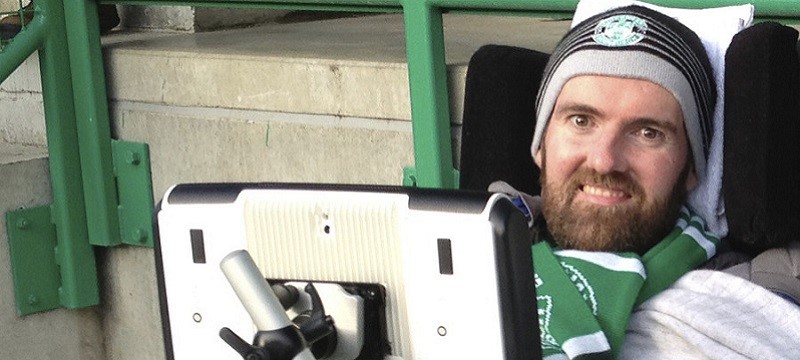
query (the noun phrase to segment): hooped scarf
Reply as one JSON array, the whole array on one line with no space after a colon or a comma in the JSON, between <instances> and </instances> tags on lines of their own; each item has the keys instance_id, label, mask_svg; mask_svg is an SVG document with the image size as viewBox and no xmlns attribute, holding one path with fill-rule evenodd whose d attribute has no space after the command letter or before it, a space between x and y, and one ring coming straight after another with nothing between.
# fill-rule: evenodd
<instances>
[{"instance_id":1,"label":"hooped scarf","mask_svg":"<svg viewBox=\"0 0 800 360\"><path fill-rule=\"evenodd\" d=\"M620 253L594 252L555 249L546 241L539 242L532 247L534 262L538 309L543 355L545 359L613 359L619 355L630 315L636 306L668 287L680 277L703 263L715 255L720 240L706 232L704 221L684 207L674 230L664 239L642 256L630 252Z\"/></svg>"}]
</instances>

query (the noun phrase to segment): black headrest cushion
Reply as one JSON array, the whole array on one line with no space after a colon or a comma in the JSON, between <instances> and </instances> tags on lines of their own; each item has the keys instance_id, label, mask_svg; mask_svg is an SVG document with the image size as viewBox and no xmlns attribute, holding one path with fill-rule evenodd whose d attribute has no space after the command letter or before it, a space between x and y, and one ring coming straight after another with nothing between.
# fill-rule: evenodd
<instances>
[{"instance_id":1,"label":"black headrest cushion","mask_svg":"<svg viewBox=\"0 0 800 360\"><path fill-rule=\"evenodd\" d=\"M728 241L741 250L756 253L768 248L781 245L790 240L797 240L800 233L800 66L796 49L798 33L795 29L772 22L755 24L735 36L726 55L726 82L723 189L729 229Z\"/></svg>"},{"instance_id":2,"label":"black headrest cushion","mask_svg":"<svg viewBox=\"0 0 800 360\"><path fill-rule=\"evenodd\" d=\"M496 180L504 180L519 190L531 194L539 194L539 172L530 155L530 146L535 126L535 102L539 84L549 55L537 51L509 46L487 45L480 48L471 58L466 78L461 150L460 185L461 189L486 190L489 184Z\"/></svg>"}]
</instances>

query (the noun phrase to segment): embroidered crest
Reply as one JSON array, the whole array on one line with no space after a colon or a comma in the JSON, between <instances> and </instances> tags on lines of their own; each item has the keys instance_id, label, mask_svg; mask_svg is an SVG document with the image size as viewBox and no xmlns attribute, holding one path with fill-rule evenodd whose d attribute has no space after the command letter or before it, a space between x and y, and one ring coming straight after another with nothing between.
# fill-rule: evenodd
<instances>
[{"instance_id":1,"label":"embroidered crest","mask_svg":"<svg viewBox=\"0 0 800 360\"><path fill-rule=\"evenodd\" d=\"M647 22L642 18L632 15L617 15L601 20L595 28L592 38L596 43L609 47L618 47L629 46L638 43L644 38L648 28Z\"/></svg>"}]
</instances>

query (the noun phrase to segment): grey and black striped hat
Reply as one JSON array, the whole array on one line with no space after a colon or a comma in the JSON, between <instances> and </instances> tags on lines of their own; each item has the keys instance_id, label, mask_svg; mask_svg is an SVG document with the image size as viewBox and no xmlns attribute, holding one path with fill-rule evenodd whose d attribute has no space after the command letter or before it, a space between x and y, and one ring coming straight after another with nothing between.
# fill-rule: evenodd
<instances>
[{"instance_id":1,"label":"grey and black striped hat","mask_svg":"<svg viewBox=\"0 0 800 360\"><path fill-rule=\"evenodd\" d=\"M702 43L694 32L676 20L657 11L639 6L629 6L611 10L591 17L572 28L556 47L545 69L537 100L536 126L531 151L535 154L539 147L557 98L564 84L573 77L583 75L603 75L648 80L663 87L672 93L682 108L687 135L694 158L695 170L698 174L703 174L711 140L716 91L712 68Z\"/></svg>"}]
</instances>

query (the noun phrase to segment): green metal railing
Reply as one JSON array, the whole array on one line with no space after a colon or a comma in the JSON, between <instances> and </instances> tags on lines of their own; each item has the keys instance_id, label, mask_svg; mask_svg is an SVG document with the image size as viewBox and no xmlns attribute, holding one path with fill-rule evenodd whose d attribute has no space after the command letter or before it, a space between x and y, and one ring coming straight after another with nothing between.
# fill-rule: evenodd
<instances>
[{"instance_id":1,"label":"green metal railing","mask_svg":"<svg viewBox=\"0 0 800 360\"><path fill-rule=\"evenodd\" d=\"M4 80L28 57L37 50L39 54L53 204L10 212L6 216L17 306L20 315L61 307L80 308L97 304L99 300L97 272L93 246L110 246L123 243L152 246L152 194L146 145L112 140L111 138L95 3L78 1L36 0L33 19L20 33L0 46L0 80Z\"/></svg>"},{"instance_id":2,"label":"green metal railing","mask_svg":"<svg viewBox=\"0 0 800 360\"><path fill-rule=\"evenodd\" d=\"M34 19L0 52L0 79L4 79L30 55L38 49L39 54L53 201L53 205L13 212L6 215L18 309L23 314L42 308L62 307L75 308L98 303L99 299L97 288L97 273L93 250L88 241L86 211L81 163L79 156L79 142L69 61L69 51L65 31L65 16L59 0L36 0Z\"/></svg>"},{"instance_id":3,"label":"green metal railing","mask_svg":"<svg viewBox=\"0 0 800 360\"><path fill-rule=\"evenodd\" d=\"M39 51L53 194L53 205L7 213L7 220L18 309L24 314L60 307L76 308L94 305L100 300L92 246L111 246L123 244L152 246L152 189L150 181L148 149L146 145L112 140L98 28L97 2L90 0L35 0L35 18L12 41L0 43L0 82L4 80L33 52ZM405 169L406 183L422 187L457 188L457 173L453 168L442 18L443 12L498 13L515 15L557 17L569 16L578 0L307 0L303 1L257 0L99 0L105 4L168 5L238 8L256 8L403 13L405 27L415 158L414 168ZM792 22L800 18L800 0L761 0L745 1L723 0L652 0L657 5L694 8L754 3L758 18Z\"/></svg>"}]
</instances>

